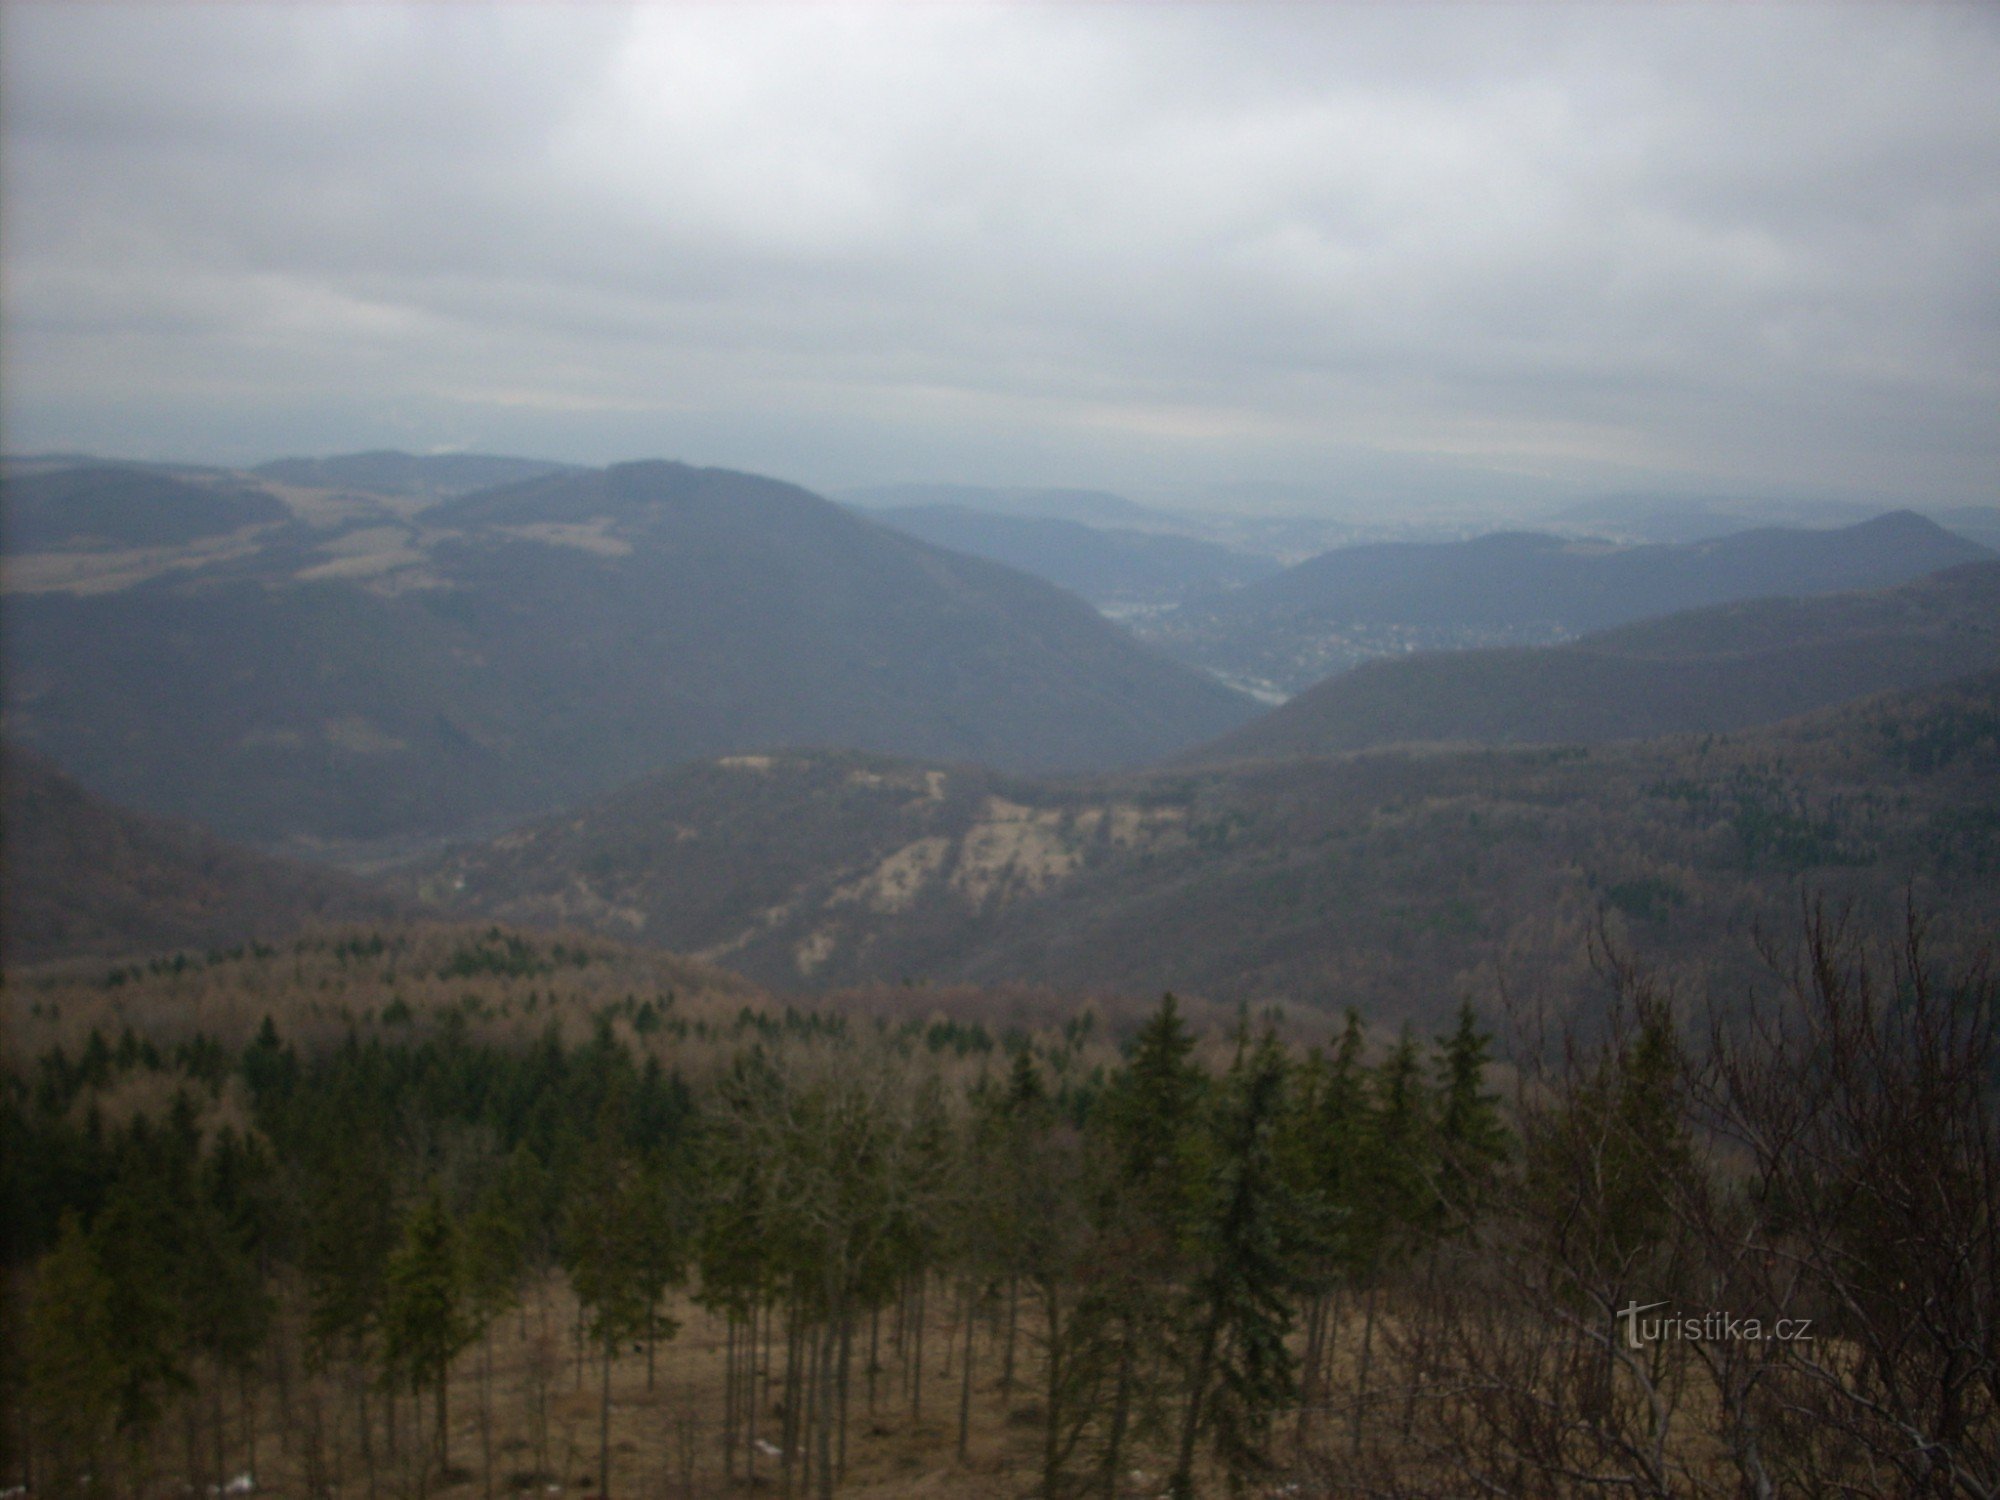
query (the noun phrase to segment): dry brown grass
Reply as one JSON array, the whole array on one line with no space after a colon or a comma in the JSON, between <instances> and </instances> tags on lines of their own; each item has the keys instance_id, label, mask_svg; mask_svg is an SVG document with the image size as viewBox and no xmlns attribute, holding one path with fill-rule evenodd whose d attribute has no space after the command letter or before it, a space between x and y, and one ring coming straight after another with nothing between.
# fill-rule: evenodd
<instances>
[{"instance_id":1,"label":"dry brown grass","mask_svg":"<svg viewBox=\"0 0 2000 1500\"><path fill-rule=\"evenodd\" d=\"M443 1492L461 1497L597 1495L600 1368L593 1346L575 1339L575 1304L560 1276L552 1276L494 1324L490 1348L475 1344L454 1366L450 1398L452 1475L441 1478L429 1460L430 1398L397 1400L397 1458L387 1458L379 1395L373 1437L376 1499ZM870 1406L865 1321L856 1331L843 1495L1021 1497L1037 1488L1041 1451L1039 1364L1030 1327L1020 1330L1015 1391L1003 1393L1000 1321L981 1319L974 1339L974 1379L966 1457L957 1457L962 1350L935 1288L924 1336L921 1397L914 1412L891 1313L882 1316L876 1400ZM610 1494L620 1500L667 1500L752 1492L739 1439L733 1484L725 1473L723 1390L727 1334L721 1318L683 1299L671 1309L680 1331L657 1345L652 1385L641 1346L626 1344L614 1364L611 1392ZM338 1367L311 1378L293 1374L289 1420L280 1407L275 1362L254 1384L256 1473L260 1493L366 1498L370 1489L354 1417L353 1376ZM759 1386L757 1438L774 1447L782 1435L784 1350L781 1333ZM1164 1460L1141 1449L1128 1476L1133 1494L1155 1494L1163 1486ZM240 1393L231 1393L228 1420L231 1475L248 1469ZM755 1493L783 1493L783 1459L766 1447L757 1456ZM158 1441L163 1471L172 1470L183 1445L170 1420ZM317 1426L324 1439L316 1460L310 1435Z\"/></svg>"}]
</instances>

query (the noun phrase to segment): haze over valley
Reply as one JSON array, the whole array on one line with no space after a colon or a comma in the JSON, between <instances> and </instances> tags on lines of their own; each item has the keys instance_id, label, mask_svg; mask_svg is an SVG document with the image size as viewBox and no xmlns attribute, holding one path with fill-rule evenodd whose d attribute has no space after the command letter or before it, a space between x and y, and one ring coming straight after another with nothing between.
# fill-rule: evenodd
<instances>
[{"instance_id":1,"label":"haze over valley","mask_svg":"<svg viewBox=\"0 0 2000 1500\"><path fill-rule=\"evenodd\" d=\"M228 4L0 2L0 1461L0 1500L935 1500L1168 1500L2000 1495L2000 9L1987 5L877 5Z\"/></svg>"}]
</instances>

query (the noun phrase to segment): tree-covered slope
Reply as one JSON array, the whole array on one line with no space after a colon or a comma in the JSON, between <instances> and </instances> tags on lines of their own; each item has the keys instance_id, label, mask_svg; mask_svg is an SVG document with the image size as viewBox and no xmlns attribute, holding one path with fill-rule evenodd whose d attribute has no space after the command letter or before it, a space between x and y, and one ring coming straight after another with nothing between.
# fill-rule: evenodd
<instances>
[{"instance_id":1,"label":"tree-covered slope","mask_svg":"<svg viewBox=\"0 0 2000 1500\"><path fill-rule=\"evenodd\" d=\"M1247 700L1134 642L1078 600L1036 580L891 533L798 488L749 475L653 462L555 474L430 505L415 514L344 493L281 491L287 519L239 548L84 576L71 556L11 558L6 605L8 730L121 802L199 820L231 836L306 851L461 835L606 790L651 769L694 757L810 744L977 760L1019 768L1087 769L1142 762L1212 737L1249 717Z\"/></svg>"},{"instance_id":2,"label":"tree-covered slope","mask_svg":"<svg viewBox=\"0 0 2000 1500\"><path fill-rule=\"evenodd\" d=\"M1292 693L1367 658L1411 649L1541 644L1688 609L1752 599L1886 588L1961 563L1992 560L1991 551L1910 512L1896 512L1838 530L1765 528L1684 544L1621 545L1527 533L1496 534L1456 543L1387 543L1336 549L1236 591L1192 602L1149 627L1149 636L1181 657L1237 678L1264 680Z\"/></svg>"},{"instance_id":3,"label":"tree-covered slope","mask_svg":"<svg viewBox=\"0 0 2000 1500\"><path fill-rule=\"evenodd\" d=\"M10 747L0 751L0 958L9 967L58 958L152 952L183 947L215 947L282 935L311 923L391 920L410 908L380 888L347 876L266 857L227 843L191 825L138 814L101 802L41 757Z\"/></svg>"},{"instance_id":4,"label":"tree-covered slope","mask_svg":"<svg viewBox=\"0 0 2000 1500\"><path fill-rule=\"evenodd\" d=\"M1269 558L1253 556L1196 538L1090 525L1066 519L995 514L961 506L932 505L889 508L875 513L881 523L938 546L986 558L1046 580L1102 606L1163 605L1243 584L1276 571L1278 565Z\"/></svg>"},{"instance_id":5,"label":"tree-covered slope","mask_svg":"<svg viewBox=\"0 0 2000 1500\"><path fill-rule=\"evenodd\" d=\"M1337 752L1395 743L1581 743L1740 729L1889 690L1922 687L2000 666L2000 563L1973 563L1888 590L1714 606L1615 629L1556 647L1425 653L1370 662L1316 685L1260 719L1185 757L1191 762Z\"/></svg>"},{"instance_id":6,"label":"tree-covered slope","mask_svg":"<svg viewBox=\"0 0 2000 1500\"><path fill-rule=\"evenodd\" d=\"M1370 753L1069 782L1009 778L961 767L830 756L741 757L657 775L573 816L539 823L410 871L407 888L447 914L590 926L714 958L770 985L1002 980L1328 1006L1354 1002L1391 1017L1434 1007L1474 980L1560 983L1576 975L1599 917L1661 962L1705 966L1724 937L1794 913L1801 888L1895 904L1905 895L1991 921L2000 859L2000 674L1880 700L1733 736L1680 737L1592 748Z\"/></svg>"}]
</instances>

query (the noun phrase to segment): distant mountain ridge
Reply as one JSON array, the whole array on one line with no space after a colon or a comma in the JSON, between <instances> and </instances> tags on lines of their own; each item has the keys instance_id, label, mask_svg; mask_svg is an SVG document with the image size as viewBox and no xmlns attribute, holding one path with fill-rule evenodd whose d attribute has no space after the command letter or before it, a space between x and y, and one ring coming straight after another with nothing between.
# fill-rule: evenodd
<instances>
[{"instance_id":1,"label":"distant mountain ridge","mask_svg":"<svg viewBox=\"0 0 2000 1500\"><path fill-rule=\"evenodd\" d=\"M880 523L935 545L982 557L1039 577L1103 607L1174 604L1193 596L1239 586L1277 571L1277 562L1190 537L1091 525L1072 520L999 514L959 506L931 505L887 508L870 513Z\"/></svg>"},{"instance_id":2,"label":"distant mountain ridge","mask_svg":"<svg viewBox=\"0 0 2000 1500\"><path fill-rule=\"evenodd\" d=\"M257 476L284 484L318 488L350 488L376 494L430 498L447 498L572 470L578 466L548 460L465 453L414 455L393 449L321 458L289 458L267 462L250 471Z\"/></svg>"},{"instance_id":3,"label":"distant mountain ridge","mask_svg":"<svg viewBox=\"0 0 2000 1500\"><path fill-rule=\"evenodd\" d=\"M2000 666L2000 565L2000 561L1962 565L1888 590L1712 606L1618 628L1555 647L1423 653L1368 662L1307 690L1271 713L1181 758L1185 764L1341 752L1397 743L1596 743L1669 734L1734 731L1881 692L1925 687Z\"/></svg>"},{"instance_id":4,"label":"distant mountain ridge","mask_svg":"<svg viewBox=\"0 0 2000 1500\"><path fill-rule=\"evenodd\" d=\"M1067 520L1095 526L1137 526L1169 520L1164 514L1119 495L1101 490L1053 487L1011 488L963 484L903 483L855 488L839 492L835 498L867 510L945 507L1013 517Z\"/></svg>"},{"instance_id":5,"label":"distant mountain ridge","mask_svg":"<svg viewBox=\"0 0 2000 1500\"><path fill-rule=\"evenodd\" d=\"M1668 613L1751 598L1809 595L1889 587L1956 564L1992 560L1994 553L1912 512L1899 511L1834 531L1763 528L1685 544L1613 545L1531 533L1498 533L1459 543L1385 543L1337 549L1241 589L1191 603L1150 626L1149 637L1182 658L1235 678L1261 678L1293 692L1368 657L1413 644L1430 647L1540 644Z\"/></svg>"},{"instance_id":6,"label":"distant mountain ridge","mask_svg":"<svg viewBox=\"0 0 2000 1500\"><path fill-rule=\"evenodd\" d=\"M229 486L196 483L170 473L131 466L94 464L9 478L5 483L4 540L7 553L42 552L60 548L94 549L175 547L249 526L283 523L290 516L284 504L249 482Z\"/></svg>"},{"instance_id":7,"label":"distant mountain ridge","mask_svg":"<svg viewBox=\"0 0 2000 1500\"><path fill-rule=\"evenodd\" d=\"M979 760L1019 769L1088 769L1143 762L1214 736L1249 718L1253 705L1205 677L1137 644L1078 600L1038 580L887 531L797 487L754 475L661 462L551 472L415 508L355 491L301 490L239 474L209 477L210 499L247 492L274 518L177 551L76 548L8 557L5 603L8 731L124 804L197 820L234 838L304 853L362 853L488 828L609 789L653 768L699 756L813 745ZM7 495L74 482L57 473L7 482Z\"/></svg>"}]
</instances>

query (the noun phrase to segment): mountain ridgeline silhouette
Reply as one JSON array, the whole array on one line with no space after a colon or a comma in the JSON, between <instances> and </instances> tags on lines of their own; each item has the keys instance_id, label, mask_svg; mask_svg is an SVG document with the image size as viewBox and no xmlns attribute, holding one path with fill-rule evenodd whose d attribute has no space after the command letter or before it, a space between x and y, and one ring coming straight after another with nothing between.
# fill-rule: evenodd
<instances>
[{"instance_id":1,"label":"mountain ridgeline silhouette","mask_svg":"<svg viewBox=\"0 0 2000 1500\"><path fill-rule=\"evenodd\" d=\"M2000 667L2000 562L1965 564L1888 590L1727 604L1627 625L1556 647L1430 652L1372 661L1311 687L1279 708L1180 760L1188 764L1350 751L1397 743L1596 743L1669 734L1732 731L1885 691L1921 687Z\"/></svg>"},{"instance_id":2,"label":"mountain ridgeline silhouette","mask_svg":"<svg viewBox=\"0 0 2000 1500\"><path fill-rule=\"evenodd\" d=\"M1149 626L1148 636L1179 657L1235 678L1264 680L1293 693L1369 657L1419 647L1538 645L1676 612L1758 598L1791 597L1887 588L1957 564L1993 560L1995 553L1912 512L1900 511L1838 529L1761 528L1690 543L1625 545L1531 533L1498 533L1456 543L1385 543L1339 548L1231 592L1192 601Z\"/></svg>"},{"instance_id":3,"label":"mountain ridgeline silhouette","mask_svg":"<svg viewBox=\"0 0 2000 1500\"><path fill-rule=\"evenodd\" d=\"M550 473L413 508L343 490L257 489L254 475L186 481L214 500L250 495L257 507L221 545L107 560L94 544L11 559L6 603L8 733L122 804L197 820L237 839L307 851L459 836L606 791L650 769L701 756L815 744L983 762L1012 769L1095 769L1148 761L1234 728L1254 712L1249 700L1135 642L1074 597L1022 574L893 533L799 488L754 475L654 462ZM8 499L41 516L43 487L69 485L64 506L91 501L90 479L54 473L9 481ZM130 469L118 469L117 505L131 511Z\"/></svg>"}]
</instances>

